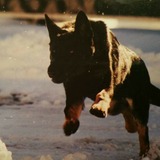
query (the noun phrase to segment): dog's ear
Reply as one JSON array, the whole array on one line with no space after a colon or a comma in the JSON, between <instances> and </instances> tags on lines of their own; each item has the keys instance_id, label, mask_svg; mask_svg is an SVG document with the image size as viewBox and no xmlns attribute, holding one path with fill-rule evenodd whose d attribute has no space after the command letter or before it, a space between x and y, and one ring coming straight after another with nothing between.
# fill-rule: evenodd
<instances>
[{"instance_id":1,"label":"dog's ear","mask_svg":"<svg viewBox=\"0 0 160 160\"><path fill-rule=\"evenodd\" d=\"M45 14L45 19L47 27L49 34L50 40L56 40L57 35L63 32L64 31L53 22L52 21L48 16L49 15Z\"/></svg>"},{"instance_id":2,"label":"dog's ear","mask_svg":"<svg viewBox=\"0 0 160 160\"><path fill-rule=\"evenodd\" d=\"M92 29L89 21L86 15L83 11L80 11L77 15L75 25L75 30L76 34L79 34L77 35L84 39L88 38L91 39L92 37Z\"/></svg>"}]
</instances>

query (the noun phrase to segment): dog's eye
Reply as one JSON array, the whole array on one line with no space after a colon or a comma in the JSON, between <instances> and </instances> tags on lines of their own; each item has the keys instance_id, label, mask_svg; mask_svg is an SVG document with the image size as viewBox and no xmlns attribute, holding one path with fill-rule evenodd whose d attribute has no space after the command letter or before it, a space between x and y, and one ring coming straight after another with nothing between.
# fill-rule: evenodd
<instances>
[{"instance_id":1,"label":"dog's eye","mask_svg":"<svg viewBox=\"0 0 160 160\"><path fill-rule=\"evenodd\" d=\"M51 53L51 55L55 55L56 51L54 50L52 50Z\"/></svg>"},{"instance_id":2,"label":"dog's eye","mask_svg":"<svg viewBox=\"0 0 160 160\"><path fill-rule=\"evenodd\" d=\"M71 49L70 54L73 54L75 52L72 50Z\"/></svg>"},{"instance_id":3,"label":"dog's eye","mask_svg":"<svg viewBox=\"0 0 160 160\"><path fill-rule=\"evenodd\" d=\"M50 60L53 61L54 60L52 54L50 54Z\"/></svg>"}]
</instances>

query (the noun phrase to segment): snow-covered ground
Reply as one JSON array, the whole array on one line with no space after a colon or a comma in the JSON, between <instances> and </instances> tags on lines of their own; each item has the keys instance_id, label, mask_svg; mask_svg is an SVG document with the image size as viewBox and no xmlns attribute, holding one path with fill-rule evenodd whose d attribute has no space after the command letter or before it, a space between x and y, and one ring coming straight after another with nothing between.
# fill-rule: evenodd
<instances>
[{"instance_id":1,"label":"snow-covered ground","mask_svg":"<svg viewBox=\"0 0 160 160\"><path fill-rule=\"evenodd\" d=\"M65 96L63 86L52 83L47 74L47 68L49 64L49 49L48 45L49 41L47 30L44 26L36 26L23 23L25 22L1 19L0 22L0 137L12 154L14 160L31 160L35 159L46 160L119 160L138 160L139 144L137 134L128 134L124 127L124 121L121 115L112 117L110 116L105 119L100 119L90 115L88 111L92 102L88 98L86 101L86 107L84 110L80 119L81 125L77 133L67 138L63 133L62 126L64 119L63 111L65 104ZM142 57L146 63L150 73L152 83L153 83L160 88L160 62L160 30L114 29L113 31L121 42L133 49ZM151 105L149 127L151 145L150 156L152 160L158 157L160 158L160 108Z\"/></svg>"}]
</instances>

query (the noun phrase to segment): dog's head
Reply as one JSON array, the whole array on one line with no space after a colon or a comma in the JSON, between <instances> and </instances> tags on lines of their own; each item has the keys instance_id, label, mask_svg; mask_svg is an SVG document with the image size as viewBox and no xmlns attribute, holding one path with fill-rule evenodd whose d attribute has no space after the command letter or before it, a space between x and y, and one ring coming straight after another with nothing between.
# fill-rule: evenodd
<instances>
[{"instance_id":1,"label":"dog's head","mask_svg":"<svg viewBox=\"0 0 160 160\"><path fill-rule=\"evenodd\" d=\"M49 32L50 42L50 64L48 68L48 74L51 79L52 77L52 81L56 83L62 83L71 78L82 73L86 72L88 65L88 60L92 57L93 51L92 45L93 33L90 23L87 17L84 12L80 11L77 16L75 23L73 23L71 27L66 28L64 27L60 28L54 23L52 21L46 14L45 18L47 26ZM72 28L72 31L68 31L69 28Z\"/></svg>"}]
</instances>

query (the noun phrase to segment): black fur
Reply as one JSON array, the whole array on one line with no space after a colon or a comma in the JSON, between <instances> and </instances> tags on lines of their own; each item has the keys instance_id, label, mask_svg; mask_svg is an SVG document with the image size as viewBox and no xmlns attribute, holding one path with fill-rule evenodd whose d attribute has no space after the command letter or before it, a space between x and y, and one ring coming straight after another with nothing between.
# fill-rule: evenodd
<instances>
[{"instance_id":1,"label":"black fur","mask_svg":"<svg viewBox=\"0 0 160 160\"><path fill-rule=\"evenodd\" d=\"M152 104L160 106L160 90L150 83L149 75L147 69L143 60L132 51L120 44L114 35L102 21L89 21L85 13L81 11L77 15L75 23L68 24L61 28L54 24L46 14L45 16L50 38L50 58L51 62L48 68L48 74L54 83L63 83L66 94L66 106L64 110L66 119L63 127L66 135L70 135L76 132L80 123L78 119L82 110L83 110L85 97L88 97L95 101L92 106L90 112L97 117L106 117L107 114L114 115L121 113L123 114L127 131L132 133L137 131L139 136L140 146L140 156L145 155L149 149L149 140L147 122L148 124L149 110L149 105Z\"/></svg>"}]
</instances>

